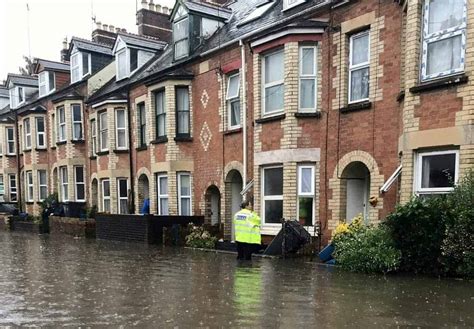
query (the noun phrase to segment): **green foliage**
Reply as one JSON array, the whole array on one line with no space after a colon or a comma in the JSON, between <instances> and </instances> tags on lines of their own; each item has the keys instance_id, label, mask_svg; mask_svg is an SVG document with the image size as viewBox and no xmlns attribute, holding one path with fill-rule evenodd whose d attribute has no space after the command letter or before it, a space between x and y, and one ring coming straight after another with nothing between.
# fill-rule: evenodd
<instances>
[{"instance_id":1,"label":"green foliage","mask_svg":"<svg viewBox=\"0 0 474 329\"><path fill-rule=\"evenodd\" d=\"M471 169L459 183L451 194L447 198L448 220L446 224L446 230L444 239L441 248L442 252L441 259L445 272L450 275L461 276L470 278L474 278L474 204L474 173Z\"/></svg>"},{"instance_id":2,"label":"green foliage","mask_svg":"<svg viewBox=\"0 0 474 329\"><path fill-rule=\"evenodd\" d=\"M87 218L94 219L95 219L96 215L98 211L98 209L96 205L91 206L93 207L87 208L86 213Z\"/></svg>"},{"instance_id":3,"label":"green foliage","mask_svg":"<svg viewBox=\"0 0 474 329\"><path fill-rule=\"evenodd\" d=\"M441 265L439 261L441 254L441 244L444 238L446 226L446 200L445 196L437 196L423 199L416 197L406 204L402 206L398 206L394 212L388 216L385 223L388 227L396 244L402 255L401 270L419 273L441 273Z\"/></svg>"},{"instance_id":4,"label":"green foliage","mask_svg":"<svg viewBox=\"0 0 474 329\"><path fill-rule=\"evenodd\" d=\"M189 228L190 233L186 236L185 241L186 241L186 245L190 247L197 248L214 249L217 241L216 237L211 236L211 234L202 227L198 227L190 224L188 230Z\"/></svg>"},{"instance_id":5,"label":"green foliage","mask_svg":"<svg viewBox=\"0 0 474 329\"><path fill-rule=\"evenodd\" d=\"M334 256L338 264L343 268L350 271L370 273L375 272L387 273L397 270L400 263L401 253L396 248L389 231L385 226L381 225L377 227L360 225L354 226L349 225L349 230L341 234L339 234L334 238L335 250Z\"/></svg>"},{"instance_id":6,"label":"green foliage","mask_svg":"<svg viewBox=\"0 0 474 329\"><path fill-rule=\"evenodd\" d=\"M42 210L46 209L50 207L54 204L58 204L58 193L53 193L49 195L40 203L40 205L42 208Z\"/></svg>"}]
</instances>

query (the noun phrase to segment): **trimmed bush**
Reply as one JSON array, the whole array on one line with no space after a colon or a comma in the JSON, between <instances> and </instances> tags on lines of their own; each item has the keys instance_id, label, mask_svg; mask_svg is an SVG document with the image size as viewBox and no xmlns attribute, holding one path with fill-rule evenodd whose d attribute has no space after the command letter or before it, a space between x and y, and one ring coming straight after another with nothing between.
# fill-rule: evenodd
<instances>
[{"instance_id":1,"label":"trimmed bush","mask_svg":"<svg viewBox=\"0 0 474 329\"><path fill-rule=\"evenodd\" d=\"M341 224L338 229L333 241L335 248L334 256L338 265L347 270L357 272L364 272L369 273L373 272L386 273L395 271L399 268L401 253L396 248L389 231L385 226L381 225L377 227L362 225L362 217L356 217L350 225L345 224Z\"/></svg>"},{"instance_id":2,"label":"trimmed bush","mask_svg":"<svg viewBox=\"0 0 474 329\"><path fill-rule=\"evenodd\" d=\"M217 241L216 237L211 236L211 234L202 227L194 226L191 223L189 226L190 233L186 236L185 241L186 239L186 245L190 247L197 248L214 249Z\"/></svg>"}]
</instances>

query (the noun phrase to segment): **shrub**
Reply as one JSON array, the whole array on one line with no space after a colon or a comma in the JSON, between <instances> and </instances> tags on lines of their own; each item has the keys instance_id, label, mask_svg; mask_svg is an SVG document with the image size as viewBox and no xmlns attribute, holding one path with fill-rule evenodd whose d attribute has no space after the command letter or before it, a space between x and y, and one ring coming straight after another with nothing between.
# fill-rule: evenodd
<instances>
[{"instance_id":1,"label":"shrub","mask_svg":"<svg viewBox=\"0 0 474 329\"><path fill-rule=\"evenodd\" d=\"M211 249L215 248L215 245L217 241L216 237L211 236L211 234L202 227L198 227L190 224L189 231L191 232L186 236L185 240L187 246L195 248L202 248Z\"/></svg>"},{"instance_id":2,"label":"shrub","mask_svg":"<svg viewBox=\"0 0 474 329\"><path fill-rule=\"evenodd\" d=\"M443 271L440 261L441 251L441 245L445 235L447 217L446 216L447 205L446 196L434 196L432 197L423 199L418 197L414 198L404 205L396 208L395 212L389 215L385 222L390 231L396 246L401 252L402 258L401 265L401 269L405 271L439 274Z\"/></svg>"},{"instance_id":3,"label":"shrub","mask_svg":"<svg viewBox=\"0 0 474 329\"><path fill-rule=\"evenodd\" d=\"M441 248L441 263L443 264L445 272L450 275L461 276L470 278L474 278L474 242L473 244L474 228L474 173L471 169L455 188L452 194L447 197L447 211L448 211L445 235Z\"/></svg>"},{"instance_id":4,"label":"shrub","mask_svg":"<svg viewBox=\"0 0 474 329\"><path fill-rule=\"evenodd\" d=\"M396 248L389 231L386 226L364 226L362 216L357 216L350 225L342 224L336 230L336 234L333 241L335 248L334 256L338 264L343 268L350 271L359 272L378 272L387 273L397 270L399 266L401 254Z\"/></svg>"}]
</instances>

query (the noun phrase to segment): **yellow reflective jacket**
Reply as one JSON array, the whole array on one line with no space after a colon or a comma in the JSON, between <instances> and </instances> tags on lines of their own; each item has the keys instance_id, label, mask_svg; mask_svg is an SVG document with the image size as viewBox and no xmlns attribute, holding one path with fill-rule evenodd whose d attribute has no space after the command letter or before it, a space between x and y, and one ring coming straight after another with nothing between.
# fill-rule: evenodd
<instances>
[{"instance_id":1,"label":"yellow reflective jacket","mask_svg":"<svg viewBox=\"0 0 474 329\"><path fill-rule=\"evenodd\" d=\"M234 218L235 238L237 242L243 242L253 244L261 244L260 226L261 222L259 216L255 213L247 209L243 209L235 214Z\"/></svg>"}]
</instances>

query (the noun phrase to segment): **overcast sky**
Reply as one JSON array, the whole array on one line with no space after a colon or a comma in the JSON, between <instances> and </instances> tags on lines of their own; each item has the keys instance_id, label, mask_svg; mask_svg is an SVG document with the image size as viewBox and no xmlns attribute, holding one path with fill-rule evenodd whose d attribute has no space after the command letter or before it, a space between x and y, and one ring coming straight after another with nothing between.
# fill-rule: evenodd
<instances>
[{"instance_id":1,"label":"overcast sky","mask_svg":"<svg viewBox=\"0 0 474 329\"><path fill-rule=\"evenodd\" d=\"M0 81L6 79L7 73L18 73L18 66L25 66L22 57L29 54L27 25L27 2L29 9L31 56L41 58L60 61L59 53L62 47L62 40L66 37L70 40L71 36L75 36L90 39L93 26L92 21L92 8L97 20L103 23L126 29L131 32L136 33L137 29L135 22L136 1L139 7L142 0L0 0ZM154 0L154 3L170 7L174 4L174 0Z\"/></svg>"}]
</instances>

